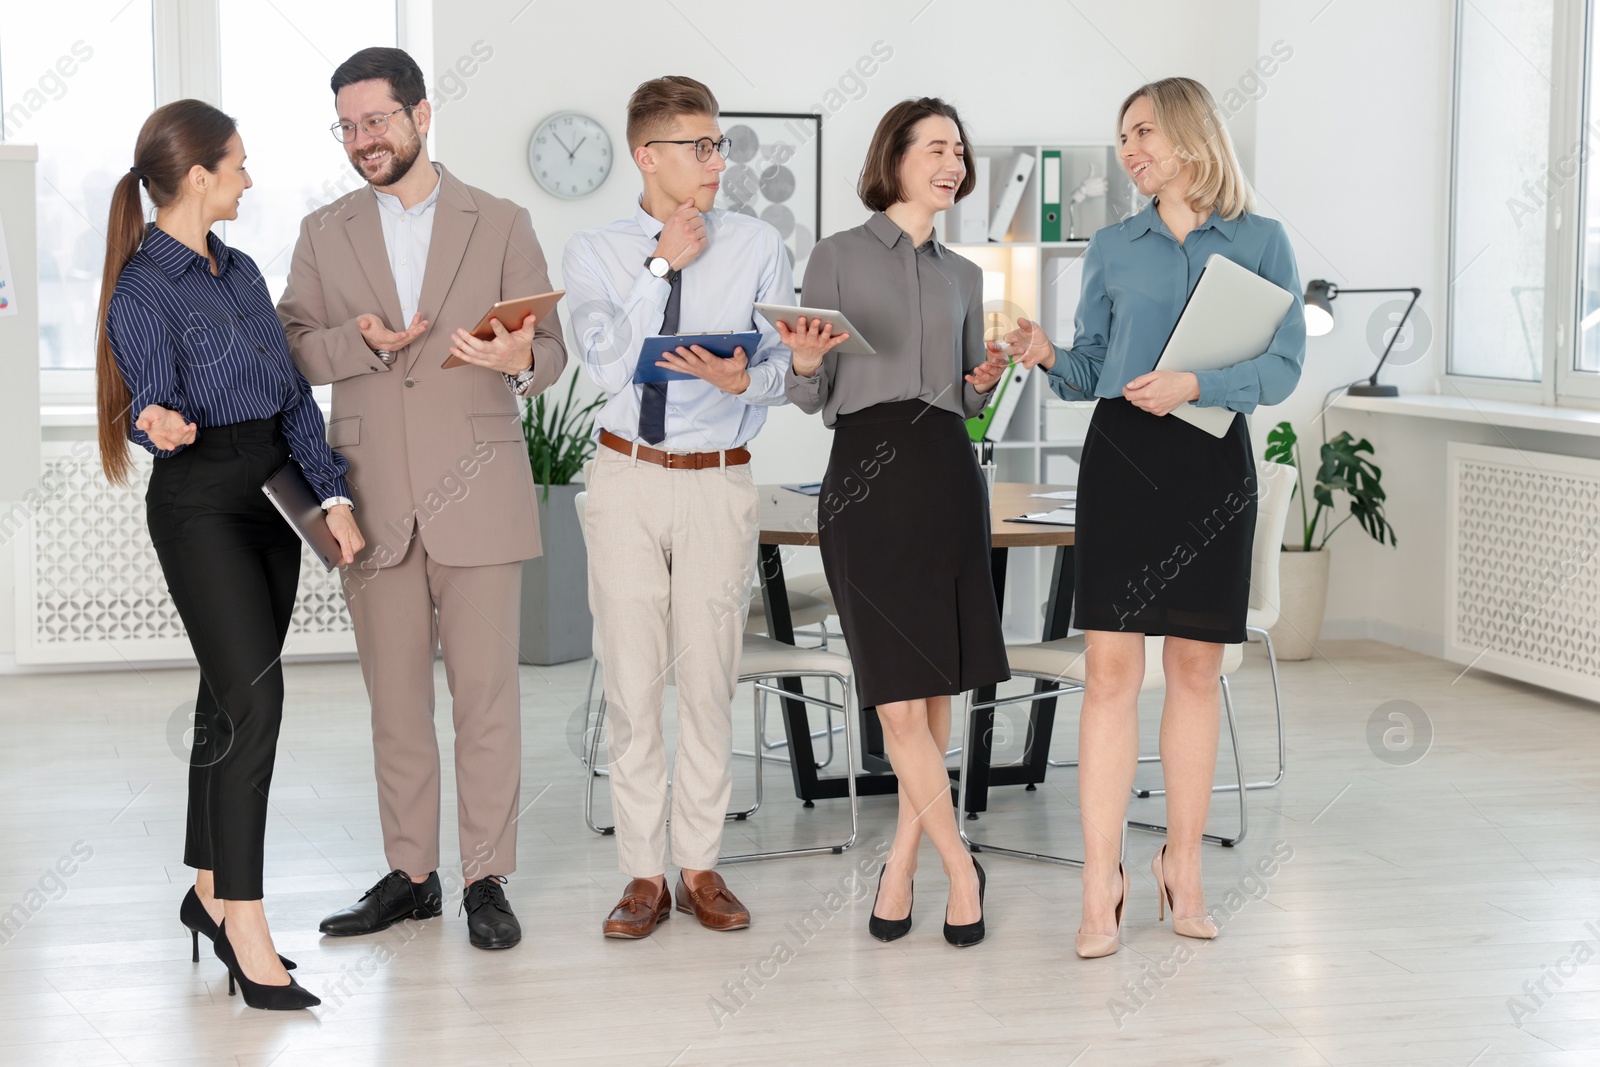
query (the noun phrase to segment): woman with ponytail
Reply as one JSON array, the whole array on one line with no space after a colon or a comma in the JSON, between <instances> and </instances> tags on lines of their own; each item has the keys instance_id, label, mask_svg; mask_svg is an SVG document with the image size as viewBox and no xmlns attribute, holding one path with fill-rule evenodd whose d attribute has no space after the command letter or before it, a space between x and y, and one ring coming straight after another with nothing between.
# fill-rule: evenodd
<instances>
[{"instance_id":1,"label":"woman with ponytail","mask_svg":"<svg viewBox=\"0 0 1600 1067\"><path fill-rule=\"evenodd\" d=\"M229 971L229 993L239 984L250 1007L295 1009L320 1003L287 973L294 965L276 954L263 905L263 855L268 801L284 694L280 657L298 587L301 543L259 487L288 461L296 464L320 499L346 565L365 546L351 512L345 460L327 446L322 415L290 355L267 288L254 262L209 232L217 222L237 218L239 199L251 185L234 120L206 103L182 99L152 112L138 136L133 164L116 186L110 211L97 343L99 438L103 469L112 483L127 484L133 472L129 440L155 455L146 496L147 528L201 670L190 769L185 861L198 874L180 909L180 920L192 933L196 963L199 935L206 934ZM155 206L155 221L146 225L140 189Z\"/></svg>"}]
</instances>

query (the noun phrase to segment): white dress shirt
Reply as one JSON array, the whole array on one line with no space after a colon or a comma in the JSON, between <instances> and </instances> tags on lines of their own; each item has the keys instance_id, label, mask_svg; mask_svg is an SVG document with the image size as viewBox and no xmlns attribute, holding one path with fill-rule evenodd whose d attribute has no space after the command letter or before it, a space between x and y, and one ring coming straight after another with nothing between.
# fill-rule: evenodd
<instances>
[{"instance_id":1,"label":"white dress shirt","mask_svg":"<svg viewBox=\"0 0 1600 1067\"><path fill-rule=\"evenodd\" d=\"M401 331L406 330L417 313L431 239L435 210L442 183L436 176L434 188L424 200L407 209L397 196L373 189L380 209L379 215L387 253L402 312L402 320L397 326Z\"/></svg>"},{"instance_id":2,"label":"white dress shirt","mask_svg":"<svg viewBox=\"0 0 1600 1067\"><path fill-rule=\"evenodd\" d=\"M792 268L778 231L769 224L749 216L717 209L704 214L708 240L706 250L682 270L678 333L760 331L760 345L748 356L749 387L736 396L702 380L668 382L664 440L653 447L672 452L720 451L745 446L765 422L766 407L786 403L785 378L792 357L769 322L753 314L753 302L794 304ZM644 338L659 334L671 286L667 280L653 276L646 265L664 226L640 206L631 217L575 234L565 246L562 271L576 348L588 372L609 398L597 414L596 427L633 441L638 441L642 387L632 382Z\"/></svg>"}]
</instances>

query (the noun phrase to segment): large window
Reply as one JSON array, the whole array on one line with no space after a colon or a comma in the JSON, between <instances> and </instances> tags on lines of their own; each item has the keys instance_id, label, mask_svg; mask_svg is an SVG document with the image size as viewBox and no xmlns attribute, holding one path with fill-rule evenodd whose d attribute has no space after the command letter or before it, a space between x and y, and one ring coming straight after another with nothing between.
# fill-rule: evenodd
<instances>
[{"instance_id":1,"label":"large window","mask_svg":"<svg viewBox=\"0 0 1600 1067\"><path fill-rule=\"evenodd\" d=\"M336 119L328 80L339 63L362 47L396 44L396 8L394 0L275 0L272 4L226 3L221 6L221 106L238 120L254 186L244 196L238 221L227 224L224 239L254 257L275 300L285 284L301 219L308 212L362 185L339 142L326 130Z\"/></svg>"},{"instance_id":2,"label":"large window","mask_svg":"<svg viewBox=\"0 0 1600 1067\"><path fill-rule=\"evenodd\" d=\"M1484 393L1591 404L1600 399L1600 173L1600 19L1596 0L1460 0L1458 4L1450 273L1450 343L1448 368L1456 388Z\"/></svg>"},{"instance_id":3,"label":"large window","mask_svg":"<svg viewBox=\"0 0 1600 1067\"><path fill-rule=\"evenodd\" d=\"M429 5L395 0L291 0L75 0L70 4L8 4L0 21L0 140L39 145L38 204L41 359L47 402L84 403L91 399L94 337L111 190L133 160L134 141L147 115L160 103L187 96L213 100L238 120L255 186L242 201L240 219L225 226L222 236L255 258L275 299L283 289L300 220L311 210L358 186L340 145L326 130L335 119L328 81L336 65L361 47L398 44L400 10L427 73Z\"/></svg>"},{"instance_id":4,"label":"large window","mask_svg":"<svg viewBox=\"0 0 1600 1067\"><path fill-rule=\"evenodd\" d=\"M46 368L81 368L93 366L94 318L98 303L111 191L132 160L134 142L140 126L155 102L151 0L77 0L69 7L45 4L8 4L0 28L0 140L39 145L37 212L40 300L40 362Z\"/></svg>"}]
</instances>

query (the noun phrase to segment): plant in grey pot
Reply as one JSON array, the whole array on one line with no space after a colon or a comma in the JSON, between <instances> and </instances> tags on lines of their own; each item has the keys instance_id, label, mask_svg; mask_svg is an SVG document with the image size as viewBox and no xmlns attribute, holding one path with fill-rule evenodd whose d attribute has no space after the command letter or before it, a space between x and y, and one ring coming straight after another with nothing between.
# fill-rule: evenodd
<instances>
[{"instance_id":1,"label":"plant in grey pot","mask_svg":"<svg viewBox=\"0 0 1600 1067\"><path fill-rule=\"evenodd\" d=\"M539 518L543 555L524 562L521 607L520 662L545 666L586 658L591 654L592 618L588 608L586 551L573 500L582 487L573 481L595 450L592 434L595 411L605 402L603 395L581 404L575 393L580 374L572 373L563 399L551 403L543 394L524 404L522 418L524 435L535 481L540 485Z\"/></svg>"},{"instance_id":2,"label":"plant in grey pot","mask_svg":"<svg viewBox=\"0 0 1600 1067\"><path fill-rule=\"evenodd\" d=\"M1314 509L1306 501L1303 476L1295 491L1300 499L1302 518L1300 544L1285 545L1281 560L1280 620L1269 630L1279 660L1311 659L1325 611L1329 569L1328 539L1352 518L1376 541L1394 546L1397 538L1384 513L1386 495L1381 483L1382 471L1372 462L1373 446L1365 439L1356 440L1347 432L1342 432L1322 445L1312 493ZM1289 421L1282 421L1268 434L1265 459L1301 468L1298 438ZM1349 497L1349 513L1335 523L1335 492Z\"/></svg>"}]
</instances>

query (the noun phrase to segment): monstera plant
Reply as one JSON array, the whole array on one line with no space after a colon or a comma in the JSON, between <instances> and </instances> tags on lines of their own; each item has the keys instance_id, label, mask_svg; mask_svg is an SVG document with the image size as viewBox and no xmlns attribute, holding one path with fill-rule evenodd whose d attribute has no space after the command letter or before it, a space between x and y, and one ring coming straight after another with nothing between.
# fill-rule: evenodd
<instances>
[{"instance_id":1,"label":"monstera plant","mask_svg":"<svg viewBox=\"0 0 1600 1067\"><path fill-rule=\"evenodd\" d=\"M1353 519L1379 544L1397 545L1396 535L1385 514L1386 493L1382 485L1382 470L1373 462L1374 448L1368 440L1343 432L1320 445L1319 462L1311 479L1301 460L1298 436L1288 421L1281 422L1268 434L1265 459L1298 467L1302 476L1296 488L1301 510L1299 544L1286 546L1280 558L1280 619L1270 632L1279 660L1311 659L1325 612L1329 569L1328 540L1345 524ZM1348 501L1348 512L1339 517L1337 493ZM1310 484L1310 501L1305 490Z\"/></svg>"}]
</instances>

